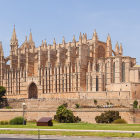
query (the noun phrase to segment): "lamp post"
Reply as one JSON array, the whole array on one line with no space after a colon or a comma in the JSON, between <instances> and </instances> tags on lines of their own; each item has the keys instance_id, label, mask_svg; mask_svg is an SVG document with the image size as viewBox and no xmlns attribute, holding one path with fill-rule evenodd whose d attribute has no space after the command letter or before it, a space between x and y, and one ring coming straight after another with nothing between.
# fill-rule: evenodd
<instances>
[{"instance_id":1,"label":"lamp post","mask_svg":"<svg viewBox=\"0 0 140 140\"><path fill-rule=\"evenodd\" d=\"M25 103L23 103L23 126L24 124L24 109Z\"/></svg>"}]
</instances>

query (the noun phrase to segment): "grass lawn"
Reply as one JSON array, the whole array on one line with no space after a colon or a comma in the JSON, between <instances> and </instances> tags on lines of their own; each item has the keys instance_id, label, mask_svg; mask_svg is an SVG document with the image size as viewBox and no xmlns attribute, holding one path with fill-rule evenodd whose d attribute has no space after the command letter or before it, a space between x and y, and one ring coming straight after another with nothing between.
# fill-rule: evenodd
<instances>
[{"instance_id":1,"label":"grass lawn","mask_svg":"<svg viewBox=\"0 0 140 140\"><path fill-rule=\"evenodd\" d=\"M36 126L36 123L27 123L27 125L0 125L0 128L27 128L42 129L76 129L91 130L121 130L136 131L140 131L140 124L98 124L82 123L54 123L53 126Z\"/></svg>"},{"instance_id":2,"label":"grass lawn","mask_svg":"<svg viewBox=\"0 0 140 140\"><path fill-rule=\"evenodd\" d=\"M140 134L137 134L137 133L133 135L130 133L113 133L97 132L66 132L56 131L58 132L54 131L55 132L49 131L40 131L40 135L58 135L65 136L63 135L68 136L86 136L101 137L135 137L140 138ZM18 131L4 130L0 130L0 134L17 134L32 135L38 135L38 130L36 131Z\"/></svg>"}]
</instances>

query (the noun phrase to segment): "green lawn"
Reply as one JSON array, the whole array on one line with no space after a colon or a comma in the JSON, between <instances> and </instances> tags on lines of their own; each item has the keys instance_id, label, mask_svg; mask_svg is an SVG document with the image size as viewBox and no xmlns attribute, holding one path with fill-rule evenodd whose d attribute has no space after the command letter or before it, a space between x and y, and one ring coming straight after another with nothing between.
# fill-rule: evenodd
<instances>
[{"instance_id":1,"label":"green lawn","mask_svg":"<svg viewBox=\"0 0 140 140\"><path fill-rule=\"evenodd\" d=\"M76 129L91 130L121 130L136 131L140 131L140 124L98 124L82 123L54 123L53 126L36 126L36 123L26 123L28 124L24 126L22 125L0 125L0 128L27 128L42 129Z\"/></svg>"},{"instance_id":2,"label":"green lawn","mask_svg":"<svg viewBox=\"0 0 140 140\"><path fill-rule=\"evenodd\" d=\"M49 131L40 131L40 135L60 135L65 136L63 135L68 136L85 136L100 137L132 137L132 134L130 133L113 133L97 132L66 132L56 131L58 132L54 131L55 132ZM38 135L38 130L36 131L18 131L4 130L0 130L0 134L18 134L33 135ZM133 137L140 138L140 134L137 134L137 133L133 135Z\"/></svg>"}]
</instances>

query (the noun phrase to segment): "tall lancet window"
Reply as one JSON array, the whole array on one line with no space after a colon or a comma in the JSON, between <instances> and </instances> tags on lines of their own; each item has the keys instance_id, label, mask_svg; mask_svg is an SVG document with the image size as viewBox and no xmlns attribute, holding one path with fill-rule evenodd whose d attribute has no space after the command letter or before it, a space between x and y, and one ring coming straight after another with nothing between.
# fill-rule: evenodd
<instances>
[{"instance_id":1,"label":"tall lancet window","mask_svg":"<svg viewBox=\"0 0 140 140\"><path fill-rule=\"evenodd\" d=\"M113 64L113 83L115 83L115 61Z\"/></svg>"},{"instance_id":2,"label":"tall lancet window","mask_svg":"<svg viewBox=\"0 0 140 140\"><path fill-rule=\"evenodd\" d=\"M96 91L98 91L98 76L96 76Z\"/></svg>"},{"instance_id":3,"label":"tall lancet window","mask_svg":"<svg viewBox=\"0 0 140 140\"><path fill-rule=\"evenodd\" d=\"M122 82L125 82L125 62L122 62Z\"/></svg>"},{"instance_id":4,"label":"tall lancet window","mask_svg":"<svg viewBox=\"0 0 140 140\"><path fill-rule=\"evenodd\" d=\"M99 69L99 64L96 64L96 70L98 73Z\"/></svg>"},{"instance_id":5,"label":"tall lancet window","mask_svg":"<svg viewBox=\"0 0 140 140\"><path fill-rule=\"evenodd\" d=\"M107 62L105 65L105 84L107 84Z\"/></svg>"},{"instance_id":6,"label":"tall lancet window","mask_svg":"<svg viewBox=\"0 0 140 140\"><path fill-rule=\"evenodd\" d=\"M88 90L88 75L87 77L87 92Z\"/></svg>"},{"instance_id":7,"label":"tall lancet window","mask_svg":"<svg viewBox=\"0 0 140 140\"><path fill-rule=\"evenodd\" d=\"M91 86L91 92L92 90L92 75L90 80Z\"/></svg>"},{"instance_id":8,"label":"tall lancet window","mask_svg":"<svg viewBox=\"0 0 140 140\"><path fill-rule=\"evenodd\" d=\"M63 93L64 91L64 76L62 81L63 85Z\"/></svg>"}]
</instances>

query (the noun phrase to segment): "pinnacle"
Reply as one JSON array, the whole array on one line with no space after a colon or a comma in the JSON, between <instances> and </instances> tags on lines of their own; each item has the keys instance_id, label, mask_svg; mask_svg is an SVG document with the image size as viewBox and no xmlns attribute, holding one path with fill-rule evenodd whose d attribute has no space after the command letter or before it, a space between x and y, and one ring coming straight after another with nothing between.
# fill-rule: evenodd
<instances>
[{"instance_id":1,"label":"pinnacle","mask_svg":"<svg viewBox=\"0 0 140 140\"><path fill-rule=\"evenodd\" d=\"M12 39L10 40L14 41L17 41L16 33L15 28L14 26L13 34L12 35Z\"/></svg>"},{"instance_id":2,"label":"pinnacle","mask_svg":"<svg viewBox=\"0 0 140 140\"><path fill-rule=\"evenodd\" d=\"M30 32L29 41L27 42L32 43L33 42L31 30Z\"/></svg>"},{"instance_id":3,"label":"pinnacle","mask_svg":"<svg viewBox=\"0 0 140 140\"><path fill-rule=\"evenodd\" d=\"M55 37L53 43L54 44L56 44Z\"/></svg>"}]
</instances>

